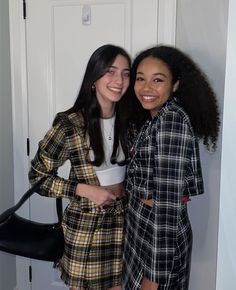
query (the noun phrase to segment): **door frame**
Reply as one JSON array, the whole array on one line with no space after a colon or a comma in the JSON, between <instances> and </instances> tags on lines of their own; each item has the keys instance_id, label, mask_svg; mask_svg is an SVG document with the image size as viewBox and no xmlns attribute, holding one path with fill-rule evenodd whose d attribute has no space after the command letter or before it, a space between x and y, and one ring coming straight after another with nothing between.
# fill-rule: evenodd
<instances>
[{"instance_id":1,"label":"door frame","mask_svg":"<svg viewBox=\"0 0 236 290\"><path fill-rule=\"evenodd\" d=\"M13 132L13 147L14 169L14 200L17 201L24 192L29 188L28 175L29 164L30 160L27 154L28 122L27 91L27 72L26 49L26 25L24 17L23 0L9 0L9 16L10 38L11 79L12 89L12 110ZM176 0L157 0L158 18L153 20L155 25L157 25L157 30L156 43L164 44L175 45L176 19ZM31 284L29 280L29 265L27 266L24 258L16 257L16 275L17 285L15 290L22 289L21 285L25 285L25 281L29 281L28 285L26 290L31 290ZM145 44L145 40L140 40L138 34L138 30L135 23L133 23L132 39L131 44L131 54L135 55L135 49L141 49L141 45L140 41ZM139 4L147 1L145 0L130 0L133 13L133 22L135 22L135 17L136 5L141 5ZM29 205L26 205L19 210L20 214L28 219L29 215Z\"/></svg>"}]
</instances>

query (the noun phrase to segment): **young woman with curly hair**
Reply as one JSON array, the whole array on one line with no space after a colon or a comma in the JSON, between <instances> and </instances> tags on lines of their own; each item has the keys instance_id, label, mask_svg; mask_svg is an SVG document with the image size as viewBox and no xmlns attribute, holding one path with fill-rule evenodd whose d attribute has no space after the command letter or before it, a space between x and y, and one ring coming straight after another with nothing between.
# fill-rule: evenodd
<instances>
[{"instance_id":1,"label":"young woman with curly hair","mask_svg":"<svg viewBox=\"0 0 236 290\"><path fill-rule=\"evenodd\" d=\"M130 100L132 105L130 115L134 124L142 129L137 135L130 150L129 164L127 170L126 189L129 199L128 205L126 234L124 252L123 286L125 290L134 290L138 289L147 290L188 290L192 242L192 232L187 210L187 204L191 196L202 194L204 191L199 152L198 140L202 139L207 148L215 149L220 125L218 109L215 95L206 77L199 68L187 55L175 48L167 46L157 46L141 52L135 59L131 71L131 83Z\"/></svg>"}]
</instances>

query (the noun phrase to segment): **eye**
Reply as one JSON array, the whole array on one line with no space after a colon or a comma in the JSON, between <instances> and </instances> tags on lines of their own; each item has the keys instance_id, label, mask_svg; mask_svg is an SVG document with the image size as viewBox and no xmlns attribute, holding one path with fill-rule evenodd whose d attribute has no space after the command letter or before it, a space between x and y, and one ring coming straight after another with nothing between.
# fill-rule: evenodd
<instances>
[{"instance_id":1,"label":"eye","mask_svg":"<svg viewBox=\"0 0 236 290\"><path fill-rule=\"evenodd\" d=\"M165 81L164 80L160 78L156 78L152 80L154 81L153 82L157 83Z\"/></svg>"},{"instance_id":2,"label":"eye","mask_svg":"<svg viewBox=\"0 0 236 290\"><path fill-rule=\"evenodd\" d=\"M125 71L124 73L123 71L123 76L127 78L131 77L130 76L130 72L129 71Z\"/></svg>"},{"instance_id":3,"label":"eye","mask_svg":"<svg viewBox=\"0 0 236 290\"><path fill-rule=\"evenodd\" d=\"M143 81L145 79L143 77L139 76L137 76L136 79L136 81Z\"/></svg>"},{"instance_id":4,"label":"eye","mask_svg":"<svg viewBox=\"0 0 236 290\"><path fill-rule=\"evenodd\" d=\"M110 69L107 70L106 74L110 75L114 75L115 74L115 70L114 70L110 68Z\"/></svg>"}]
</instances>

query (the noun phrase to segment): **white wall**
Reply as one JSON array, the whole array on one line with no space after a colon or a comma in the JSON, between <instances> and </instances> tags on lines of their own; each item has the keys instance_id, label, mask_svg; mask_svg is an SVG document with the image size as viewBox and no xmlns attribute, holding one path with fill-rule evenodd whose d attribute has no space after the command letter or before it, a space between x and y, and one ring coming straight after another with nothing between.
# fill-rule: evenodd
<instances>
[{"instance_id":1,"label":"white wall","mask_svg":"<svg viewBox=\"0 0 236 290\"><path fill-rule=\"evenodd\" d=\"M224 114L224 125L222 157L221 165L221 139L217 151L213 154L208 153L202 146L201 153L205 185L205 195L193 199L189 208L194 234L194 244L190 290L233 290L236 279L236 252L234 248L236 241L236 232L235 225L236 217L235 204L236 198L235 173L235 154L234 146L236 137L233 133L236 127L236 116L233 105L236 94L236 62L235 58L236 44L235 34L236 20L236 0L177 0L177 19L176 42L177 46L185 51L190 53L193 57L206 72L218 96L221 112L223 111L227 31L228 2L230 2L230 11L227 59ZM13 203L13 186L12 133L11 110L10 73L8 10L8 0L0 0L0 132L0 184L1 188L0 197L0 212ZM15 257L0 252L0 290L13 290L15 283ZM218 263L217 258L218 225L219 213L220 177L221 179L221 195ZM216 265L218 265L217 282L216 287ZM9 192L3 199L2 191ZM222 173L219 172L222 167Z\"/></svg>"},{"instance_id":2,"label":"white wall","mask_svg":"<svg viewBox=\"0 0 236 290\"><path fill-rule=\"evenodd\" d=\"M0 75L0 213L5 209L13 204L14 200L13 191L13 155L12 132L12 123L11 100L10 66L9 30L8 7L8 0L1 0L0 3ZM15 285L16 276L15 256L0 252L0 290L13 290Z\"/></svg>"},{"instance_id":3,"label":"white wall","mask_svg":"<svg viewBox=\"0 0 236 290\"><path fill-rule=\"evenodd\" d=\"M189 53L207 74L212 85L218 97L220 109L222 114L223 109L225 69L227 30L228 12L228 0L182 0L177 2L177 17L176 46ZM205 194L200 197L192 198L189 208L190 217L192 222L194 236L194 240L190 286L190 290L216 290L216 276L218 233L219 207L220 189L221 159L221 138L220 138L217 151L214 153L209 153L201 145L201 154L202 164L205 186ZM226 286L218 290L230 290Z\"/></svg>"},{"instance_id":4,"label":"white wall","mask_svg":"<svg viewBox=\"0 0 236 290\"><path fill-rule=\"evenodd\" d=\"M221 182L220 212L219 233L219 238L217 280L216 290L234 290L236 281L236 251L235 249L236 241L236 174L235 166L236 162L236 149L235 151L236 137L235 133L236 127L236 115L235 111L236 105L236 40L235 36L236 20L236 0L229 0L229 19L228 28L227 51L226 66L225 89L224 105L223 124L222 151Z\"/></svg>"}]
</instances>

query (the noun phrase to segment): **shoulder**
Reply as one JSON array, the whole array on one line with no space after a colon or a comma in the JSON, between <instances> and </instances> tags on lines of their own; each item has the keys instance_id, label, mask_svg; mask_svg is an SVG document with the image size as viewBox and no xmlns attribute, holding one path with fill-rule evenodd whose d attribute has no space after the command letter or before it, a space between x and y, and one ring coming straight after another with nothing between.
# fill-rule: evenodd
<instances>
[{"instance_id":1,"label":"shoulder","mask_svg":"<svg viewBox=\"0 0 236 290\"><path fill-rule=\"evenodd\" d=\"M54 143L65 142L63 141L66 137L66 139L71 138L76 135L76 136L81 135L81 137L84 133L84 123L83 118L81 113L75 113L67 114L63 112L64 113L58 113L55 118L53 124L53 125L47 132L44 137L44 143Z\"/></svg>"},{"instance_id":2,"label":"shoulder","mask_svg":"<svg viewBox=\"0 0 236 290\"><path fill-rule=\"evenodd\" d=\"M189 122L189 118L187 114L182 107L179 106L176 102L172 101L168 103L162 108L160 115L163 118L176 118L183 121L184 122Z\"/></svg>"},{"instance_id":3,"label":"shoulder","mask_svg":"<svg viewBox=\"0 0 236 290\"><path fill-rule=\"evenodd\" d=\"M177 104L173 101L170 101L160 110L159 115L155 117L152 121L153 124L154 122L154 126L152 126L153 134L159 138L184 138L191 139L191 140L195 139L195 135L189 118L184 109Z\"/></svg>"},{"instance_id":4,"label":"shoulder","mask_svg":"<svg viewBox=\"0 0 236 290\"><path fill-rule=\"evenodd\" d=\"M55 118L53 124L54 124L53 127L58 130L62 130L66 131L70 130L83 131L84 129L84 119L82 114L79 110L79 112L74 112L69 114L62 112L63 113L58 113Z\"/></svg>"},{"instance_id":5,"label":"shoulder","mask_svg":"<svg viewBox=\"0 0 236 290\"><path fill-rule=\"evenodd\" d=\"M75 112L68 114L64 112L57 113L57 114L54 120L54 124L58 124L62 126L74 126L79 127L84 126L84 119L81 112L79 111L80 112Z\"/></svg>"},{"instance_id":6,"label":"shoulder","mask_svg":"<svg viewBox=\"0 0 236 290\"><path fill-rule=\"evenodd\" d=\"M190 119L185 110L174 101L171 101L165 105L162 109L158 118L161 124L171 128L182 127L187 127L191 132L193 135L193 129L191 124Z\"/></svg>"}]
</instances>

